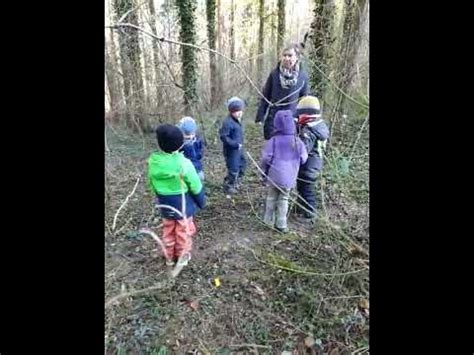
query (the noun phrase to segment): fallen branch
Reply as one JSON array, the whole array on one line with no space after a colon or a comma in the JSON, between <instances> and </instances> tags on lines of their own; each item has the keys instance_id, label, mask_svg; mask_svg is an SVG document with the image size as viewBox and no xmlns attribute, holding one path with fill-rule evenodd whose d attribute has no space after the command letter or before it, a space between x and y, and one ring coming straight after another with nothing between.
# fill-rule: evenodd
<instances>
[{"instance_id":1,"label":"fallen branch","mask_svg":"<svg viewBox=\"0 0 474 355\"><path fill-rule=\"evenodd\" d=\"M166 284L165 282L160 282L155 285L147 288L133 291L120 294L111 298L105 303L105 307L106 309L112 305L117 304L119 300L132 296L134 296L158 289L162 289Z\"/></svg>"},{"instance_id":2,"label":"fallen branch","mask_svg":"<svg viewBox=\"0 0 474 355\"><path fill-rule=\"evenodd\" d=\"M249 248L246 248L251 251L255 259L260 262L280 269L292 272L297 273L314 276L344 276L346 275L358 273L367 270L365 269L360 269L346 272L342 273L319 273L296 269L291 268L271 263L261 259L256 255L255 251Z\"/></svg>"},{"instance_id":3,"label":"fallen branch","mask_svg":"<svg viewBox=\"0 0 474 355\"><path fill-rule=\"evenodd\" d=\"M113 220L112 231L115 230L117 219L120 212L124 206L125 206L129 199L134 193L138 185L140 178L140 176L138 176L137 180L133 189L131 193L127 196L125 200L119 208L116 213Z\"/></svg>"},{"instance_id":4,"label":"fallen branch","mask_svg":"<svg viewBox=\"0 0 474 355\"><path fill-rule=\"evenodd\" d=\"M154 233L151 229L145 228L143 228L139 230L139 233L144 234L150 235L157 243L159 247L162 251L164 256L165 254L166 256L166 250L164 244L161 240L157 235L158 234ZM163 225L161 224L157 227L159 228Z\"/></svg>"}]
</instances>

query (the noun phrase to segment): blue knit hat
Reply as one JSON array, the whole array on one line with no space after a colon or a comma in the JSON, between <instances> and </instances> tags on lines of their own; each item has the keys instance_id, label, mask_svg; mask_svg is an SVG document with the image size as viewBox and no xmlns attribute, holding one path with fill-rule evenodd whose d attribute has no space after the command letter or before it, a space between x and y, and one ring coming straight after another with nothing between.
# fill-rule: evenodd
<instances>
[{"instance_id":1,"label":"blue knit hat","mask_svg":"<svg viewBox=\"0 0 474 355\"><path fill-rule=\"evenodd\" d=\"M181 119L178 124L178 127L182 130L185 135L191 135L196 133L197 127L195 120L191 117L187 116Z\"/></svg>"},{"instance_id":2,"label":"blue knit hat","mask_svg":"<svg viewBox=\"0 0 474 355\"><path fill-rule=\"evenodd\" d=\"M244 108L245 104L243 100L238 97L231 97L227 102L227 106L229 111L231 112L242 111Z\"/></svg>"}]
</instances>

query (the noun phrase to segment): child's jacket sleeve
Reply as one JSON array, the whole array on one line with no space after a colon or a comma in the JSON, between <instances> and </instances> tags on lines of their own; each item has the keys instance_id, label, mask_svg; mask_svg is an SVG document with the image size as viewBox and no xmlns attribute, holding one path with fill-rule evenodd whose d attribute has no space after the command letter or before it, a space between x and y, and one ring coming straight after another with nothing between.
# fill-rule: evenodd
<instances>
[{"instance_id":1,"label":"child's jacket sleeve","mask_svg":"<svg viewBox=\"0 0 474 355\"><path fill-rule=\"evenodd\" d=\"M205 198L204 189L201 181L192 163L188 160L189 164L186 165L184 176L184 181L189 189L189 193L195 202L197 206L201 209L205 207Z\"/></svg>"}]
</instances>

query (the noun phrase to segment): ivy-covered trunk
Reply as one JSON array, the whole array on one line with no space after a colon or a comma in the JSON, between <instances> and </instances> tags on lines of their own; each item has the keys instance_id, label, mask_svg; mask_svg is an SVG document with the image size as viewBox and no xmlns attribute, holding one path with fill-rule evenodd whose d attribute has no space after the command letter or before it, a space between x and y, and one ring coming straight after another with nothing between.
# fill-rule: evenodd
<instances>
[{"instance_id":1,"label":"ivy-covered trunk","mask_svg":"<svg viewBox=\"0 0 474 355\"><path fill-rule=\"evenodd\" d=\"M181 46L182 76L182 80L184 92L184 104L188 113L191 109L191 106L197 102L197 93L196 89L197 79L197 62L194 48L187 46ZM179 0L177 2L179 23L180 23L180 41L185 43L196 44L195 35L196 30L195 25L195 12L197 5L195 0Z\"/></svg>"}]
</instances>

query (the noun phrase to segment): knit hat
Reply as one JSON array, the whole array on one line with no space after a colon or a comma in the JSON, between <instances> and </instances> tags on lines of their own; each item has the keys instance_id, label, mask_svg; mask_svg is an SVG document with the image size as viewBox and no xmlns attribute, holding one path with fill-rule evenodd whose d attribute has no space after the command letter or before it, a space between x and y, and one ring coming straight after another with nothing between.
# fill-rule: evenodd
<instances>
[{"instance_id":1,"label":"knit hat","mask_svg":"<svg viewBox=\"0 0 474 355\"><path fill-rule=\"evenodd\" d=\"M298 116L302 115L306 115L316 117L320 117L321 115L321 110L319 101L317 97L313 96L303 96L297 104L296 113Z\"/></svg>"},{"instance_id":2,"label":"knit hat","mask_svg":"<svg viewBox=\"0 0 474 355\"><path fill-rule=\"evenodd\" d=\"M195 120L191 117L187 116L181 119L178 124L178 127L182 130L185 135L190 135L195 134L197 127Z\"/></svg>"},{"instance_id":3,"label":"knit hat","mask_svg":"<svg viewBox=\"0 0 474 355\"><path fill-rule=\"evenodd\" d=\"M243 100L237 97L233 97L228 100L227 105L229 112L243 111L244 107L245 104Z\"/></svg>"},{"instance_id":4,"label":"knit hat","mask_svg":"<svg viewBox=\"0 0 474 355\"><path fill-rule=\"evenodd\" d=\"M183 145L184 139L183 134L179 128L173 125L169 124L163 124L158 127L156 131L156 135L159 147L166 153L171 153L176 151Z\"/></svg>"}]
</instances>

